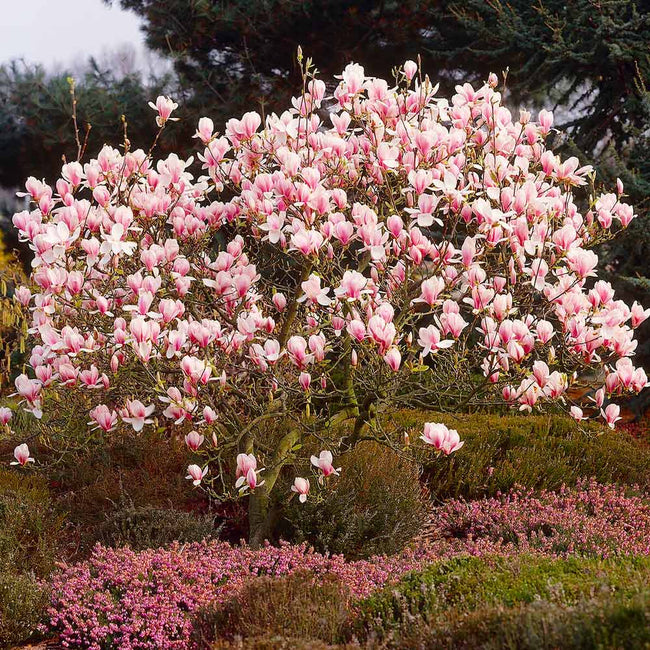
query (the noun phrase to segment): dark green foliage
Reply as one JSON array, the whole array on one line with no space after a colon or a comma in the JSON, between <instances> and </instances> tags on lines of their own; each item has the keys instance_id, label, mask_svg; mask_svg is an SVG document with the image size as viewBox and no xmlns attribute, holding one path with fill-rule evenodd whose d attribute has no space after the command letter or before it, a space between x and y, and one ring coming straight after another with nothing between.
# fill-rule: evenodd
<instances>
[{"instance_id":1,"label":"dark green foliage","mask_svg":"<svg viewBox=\"0 0 650 650\"><path fill-rule=\"evenodd\" d=\"M49 596L46 587L31 575L23 574L16 571L15 567L0 567L0 648L10 648L29 639L33 634L37 626L43 619Z\"/></svg>"},{"instance_id":2,"label":"dark green foliage","mask_svg":"<svg viewBox=\"0 0 650 650\"><path fill-rule=\"evenodd\" d=\"M630 598L608 595L566 606L545 602L535 602L517 609L488 608L474 612L455 625L444 625L434 629L427 629L418 642L414 637L410 642L405 642L401 647L431 648L506 650L580 650L647 649L650 645L650 593L645 592Z\"/></svg>"},{"instance_id":3,"label":"dark green foliage","mask_svg":"<svg viewBox=\"0 0 650 650\"><path fill-rule=\"evenodd\" d=\"M97 527L96 540L106 546L116 547L127 546L135 550L163 547L175 541L182 543L195 542L212 537L218 537L219 527L215 526L215 517L176 510L151 507L135 507L131 505L109 514L105 523Z\"/></svg>"},{"instance_id":4,"label":"dark green foliage","mask_svg":"<svg viewBox=\"0 0 650 650\"><path fill-rule=\"evenodd\" d=\"M0 569L5 568L16 573L32 573L39 577L46 577L59 557L63 533L63 515L54 513L52 500L46 482L42 477L9 470L0 470Z\"/></svg>"},{"instance_id":5,"label":"dark green foliage","mask_svg":"<svg viewBox=\"0 0 650 650\"><path fill-rule=\"evenodd\" d=\"M294 498L286 510L287 528L281 531L283 536L297 542L307 541L319 551L345 555L351 559L367 557L376 554L391 554L400 551L419 531L426 518L427 501L419 482L419 471L416 465L387 448L374 443L364 442L335 462L343 467L340 478L330 477L321 491L312 475L313 493L322 497L309 498L304 505Z\"/></svg>"},{"instance_id":6,"label":"dark green foliage","mask_svg":"<svg viewBox=\"0 0 650 650\"><path fill-rule=\"evenodd\" d=\"M410 574L398 583L369 598L360 607L361 613L352 626L357 633L383 639L386 647L415 648L641 648L650 642L648 619L650 612L650 560L646 557L603 560L573 558L564 560L523 555L516 557L457 558L436 563L423 571Z\"/></svg>"},{"instance_id":7,"label":"dark green foliage","mask_svg":"<svg viewBox=\"0 0 650 650\"><path fill-rule=\"evenodd\" d=\"M441 414L421 411L401 411L386 418L386 426L411 428L411 439L415 440L421 433L423 423L427 421L442 422L458 430L466 445L449 457L434 457L427 448L419 450L419 458L424 466L423 477L434 499L439 500L454 497L473 499L508 491L516 485L534 489L556 490L563 485L572 486L580 479L594 477L599 483L616 483L639 486L646 489L650 486L650 447L623 432L606 429L595 424L579 426L569 418L558 416L546 416Z\"/></svg>"},{"instance_id":8,"label":"dark green foliage","mask_svg":"<svg viewBox=\"0 0 650 650\"><path fill-rule=\"evenodd\" d=\"M28 475L24 472L0 470L0 648L23 642L32 636L38 623L43 620L48 597L47 589L40 581L46 578L60 556L63 545L63 516L54 513L52 501L45 480L37 475Z\"/></svg>"},{"instance_id":9,"label":"dark green foliage","mask_svg":"<svg viewBox=\"0 0 650 650\"><path fill-rule=\"evenodd\" d=\"M509 65L508 88L517 98L539 99L545 103L554 99L560 108L558 126L567 130L580 150L589 153L612 144L618 152L647 125L649 116L648 95L642 84L650 78L650 54L647 45L650 34L650 16L644 3L625 0L576 0L569 3L558 0L544 0L532 3L525 0L498 1L466 0L434 3L433 14L439 19L431 40L444 59L478 78L490 71L498 71ZM647 176L644 180L645 193L650 189Z\"/></svg>"}]
</instances>

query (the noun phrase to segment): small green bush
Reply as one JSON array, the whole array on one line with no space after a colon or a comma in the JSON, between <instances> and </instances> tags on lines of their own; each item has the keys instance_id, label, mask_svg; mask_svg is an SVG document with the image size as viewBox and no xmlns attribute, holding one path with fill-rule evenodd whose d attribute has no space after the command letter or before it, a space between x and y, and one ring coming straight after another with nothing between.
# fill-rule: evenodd
<instances>
[{"instance_id":1,"label":"small green bush","mask_svg":"<svg viewBox=\"0 0 650 650\"><path fill-rule=\"evenodd\" d=\"M138 507L130 505L109 514L106 521L96 530L96 540L106 546L115 547L128 546L135 550L163 547L175 541L182 543L195 542L212 537L218 537L219 528L215 526L215 517L207 515L153 507Z\"/></svg>"},{"instance_id":2,"label":"small green bush","mask_svg":"<svg viewBox=\"0 0 650 650\"><path fill-rule=\"evenodd\" d=\"M579 645L598 630L616 640L616 628L624 619L630 625L629 636L650 642L650 632L647 628L650 614L650 557L626 557L606 560L581 558L559 559L530 555L512 557L464 557L439 562L422 571L409 574L398 583L370 597L360 605L360 612L351 629L362 636L380 639L389 647L412 648L473 647L508 648L529 647L596 648L600 645ZM562 634L581 625L581 631L573 635L577 645L564 645ZM551 641L546 645L545 621L555 620ZM615 644L601 647L620 647Z\"/></svg>"},{"instance_id":3,"label":"small green bush","mask_svg":"<svg viewBox=\"0 0 650 650\"><path fill-rule=\"evenodd\" d=\"M39 581L47 578L63 548L63 527L64 517L54 511L52 500L45 479L33 472L0 470L0 647L8 647L26 641L33 635L37 625L43 620L48 598L47 587Z\"/></svg>"},{"instance_id":4,"label":"small green bush","mask_svg":"<svg viewBox=\"0 0 650 650\"><path fill-rule=\"evenodd\" d=\"M8 648L28 640L33 634L38 625L43 619L48 600L48 589L32 576L19 573L15 568L4 568L0 568L0 648Z\"/></svg>"},{"instance_id":5,"label":"small green bush","mask_svg":"<svg viewBox=\"0 0 650 650\"><path fill-rule=\"evenodd\" d=\"M217 640L232 640L238 637L256 639L260 644L262 639L278 638L312 640L321 647L338 639L348 615L349 590L341 580L333 576L316 576L308 572L298 572L280 577L261 577L250 583L233 599L220 608L199 612L195 624L195 640L202 647Z\"/></svg>"},{"instance_id":6,"label":"small green bush","mask_svg":"<svg viewBox=\"0 0 650 650\"><path fill-rule=\"evenodd\" d=\"M54 512L52 500L45 479L35 474L8 470L0 470L0 568L20 572L32 573L39 577L46 577L54 566L54 562L58 559L62 540L64 516Z\"/></svg>"},{"instance_id":7,"label":"small green bush","mask_svg":"<svg viewBox=\"0 0 650 650\"><path fill-rule=\"evenodd\" d=\"M189 487L185 478L188 459L186 446L180 440L163 438L159 433L145 431L139 436L127 435L99 442L86 449L66 453L61 462L50 469L49 474L56 485L57 499L60 507L69 510L69 520L83 531L91 531L90 535L83 536L82 543L94 543L93 529L104 524L108 517L125 503L131 504L135 507L168 508L170 503L182 510L198 507L203 499L200 492Z\"/></svg>"},{"instance_id":8,"label":"small green bush","mask_svg":"<svg viewBox=\"0 0 650 650\"><path fill-rule=\"evenodd\" d=\"M294 498L285 512L287 527L282 532L282 536L296 542L308 541L317 551L344 555L352 560L378 554L390 554L400 551L420 530L426 519L428 501L419 481L419 469L414 463L401 457L387 447L371 442L362 442L354 450L336 459L336 465L341 465L342 470L340 478L329 478L323 490L314 485L314 497L303 504Z\"/></svg>"},{"instance_id":9,"label":"small green bush","mask_svg":"<svg viewBox=\"0 0 650 650\"><path fill-rule=\"evenodd\" d=\"M459 620L452 616L449 622L406 634L400 641L400 648L486 650L573 650L640 650L650 648L650 593L646 592L632 597L619 596L615 594L599 595L571 606L539 601L513 608L488 608L475 611Z\"/></svg>"},{"instance_id":10,"label":"small green bush","mask_svg":"<svg viewBox=\"0 0 650 650\"><path fill-rule=\"evenodd\" d=\"M458 430L465 443L464 447L448 457L433 457L429 449L418 447L418 456L424 467L423 478L435 499L458 497L474 499L509 491L516 485L534 489L558 490L562 485L573 486L582 478L594 478L600 483L616 483L650 489L650 446L620 431L611 431L596 424L583 424L581 428L571 419L559 416L545 416L465 414L443 414L413 410L394 413L384 417L384 427L412 429L411 439L415 440L421 433L423 422L440 421Z\"/></svg>"}]
</instances>

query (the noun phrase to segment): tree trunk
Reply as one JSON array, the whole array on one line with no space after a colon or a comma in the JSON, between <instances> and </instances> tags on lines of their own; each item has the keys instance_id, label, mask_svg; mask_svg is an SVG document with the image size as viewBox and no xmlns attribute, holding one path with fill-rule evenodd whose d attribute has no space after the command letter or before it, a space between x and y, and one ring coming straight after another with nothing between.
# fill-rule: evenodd
<instances>
[{"instance_id":1,"label":"tree trunk","mask_svg":"<svg viewBox=\"0 0 650 650\"><path fill-rule=\"evenodd\" d=\"M256 488L249 496L249 510L248 514L249 524L249 545L254 549L260 548L265 540L269 537L271 530L270 496L267 490L267 483L264 486Z\"/></svg>"},{"instance_id":2,"label":"tree trunk","mask_svg":"<svg viewBox=\"0 0 650 650\"><path fill-rule=\"evenodd\" d=\"M300 431L295 429L284 435L274 453L269 468L261 476L265 484L257 487L249 496L249 544L254 548L259 548L270 535L273 516L271 505L270 495L280 473L290 454L292 448L300 437Z\"/></svg>"}]
</instances>

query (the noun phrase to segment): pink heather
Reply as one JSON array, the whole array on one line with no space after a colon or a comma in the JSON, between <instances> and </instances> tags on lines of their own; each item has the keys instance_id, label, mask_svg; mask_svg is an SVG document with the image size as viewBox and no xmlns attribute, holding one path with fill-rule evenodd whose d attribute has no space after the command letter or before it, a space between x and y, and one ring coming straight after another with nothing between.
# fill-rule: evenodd
<instances>
[{"instance_id":1,"label":"pink heather","mask_svg":"<svg viewBox=\"0 0 650 650\"><path fill-rule=\"evenodd\" d=\"M572 554L606 556L650 553L650 505L640 496L626 496L623 488L584 482L574 489L562 489L558 493L546 492L536 495L526 491L473 502L451 501L435 511L424 536L416 545L393 557L378 556L365 561L348 562L341 556L326 557L302 545L267 546L259 550L212 541L141 552L97 546L89 560L75 565L63 565L53 578L49 626L60 633L63 646L103 650L107 648L167 650L191 647L192 614L202 607L221 603L236 595L246 582L260 575L280 576L299 570L335 575L350 588L352 600L359 600L411 570L417 570L431 562L463 554L480 555L498 553L535 552L557 556Z\"/></svg>"}]
</instances>

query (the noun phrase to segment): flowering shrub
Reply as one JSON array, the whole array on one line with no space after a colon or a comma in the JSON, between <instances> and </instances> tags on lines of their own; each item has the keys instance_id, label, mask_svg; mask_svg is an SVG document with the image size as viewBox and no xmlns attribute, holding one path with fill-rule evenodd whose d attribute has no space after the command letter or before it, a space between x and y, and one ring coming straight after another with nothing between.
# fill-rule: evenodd
<instances>
[{"instance_id":1,"label":"flowering shrub","mask_svg":"<svg viewBox=\"0 0 650 650\"><path fill-rule=\"evenodd\" d=\"M563 488L557 492L542 491L536 495L531 491L519 490L498 497L475 501L451 500L436 511L428 524L429 534L433 539L446 541L452 551L470 550L474 553L483 553L485 544L490 550L495 542L505 550L533 551L556 555L596 555L604 557L619 555L650 554L650 506L647 500L636 496L626 496L625 488L614 485L600 485L592 481L584 481L574 489Z\"/></svg>"},{"instance_id":2,"label":"flowering shrub","mask_svg":"<svg viewBox=\"0 0 650 650\"><path fill-rule=\"evenodd\" d=\"M187 649L192 630L192 613L204 607L226 602L254 577L261 575L282 576L298 571L310 571L317 575L330 574L344 581L350 588L351 596L358 598L367 595L390 579L420 565L409 556L348 563L340 556L330 558L310 551L305 545L276 547L266 546L257 551L244 547L234 547L222 542L202 542L182 546L176 545L167 550L153 550L137 553L127 548L114 550L97 546L88 562L64 568L53 580L53 604L50 610L51 626L60 631L65 643L95 650L111 647L123 650L149 648L157 650Z\"/></svg>"},{"instance_id":3,"label":"flowering shrub","mask_svg":"<svg viewBox=\"0 0 650 650\"><path fill-rule=\"evenodd\" d=\"M192 631L192 612L228 601L258 575L281 576L304 570L318 576L331 576L344 583L352 600L363 599L390 581L439 560L468 554L476 556L533 552L565 557L574 554L602 557L650 553L650 505L641 497L629 497L617 486L601 486L592 482L559 493L545 492L538 496L519 491L500 498L473 502L453 501L437 510L430 524L436 534L398 555L346 563L342 556L327 557L309 550L305 545L266 546L258 550L212 541L141 552L97 546L88 562L63 567L53 578L51 627L61 631L63 642L88 648L186 648Z\"/></svg>"},{"instance_id":4,"label":"flowering shrub","mask_svg":"<svg viewBox=\"0 0 650 650\"><path fill-rule=\"evenodd\" d=\"M628 225L634 216L619 181L616 193L595 193L590 167L580 167L575 157L562 161L544 145L554 118L544 110L535 122L525 110L516 119L502 103L495 75L478 90L465 83L448 102L410 61L397 74L395 88L382 79L368 78L360 65L348 64L332 99L325 99L325 85L305 66L303 92L284 113L263 119L253 111L228 122L223 136L214 133L211 119L201 118L195 137L205 146L198 156L202 175L191 174L192 158L154 160L150 152L105 146L93 160L66 163L54 188L31 177L25 186L34 206L12 218L20 236L34 251L32 285L16 290L16 300L31 311L31 376L21 374L15 386L27 409L40 418L45 395L82 400L91 426L102 432L164 424L185 438L198 459L188 466L187 479L221 494L250 493L253 539L262 540L270 493L281 470L313 435L330 455L368 438L391 444L373 417L378 410L407 399L440 407L505 402L524 410L561 400L576 372L599 368L604 387L595 394L596 410L613 427L620 411L604 399L646 386L646 374L632 365L633 331L649 314L637 304L627 308L604 281L593 282L598 258L590 249ZM440 453L451 453L462 445L455 431L431 422L421 439ZM168 123L177 104L161 96L153 105L160 130ZM305 501L314 482L299 476L293 490ZM330 459L327 468L313 464L318 477L335 468ZM580 421L584 413L575 405L571 414ZM237 456L236 476L227 473Z\"/></svg>"}]
</instances>

